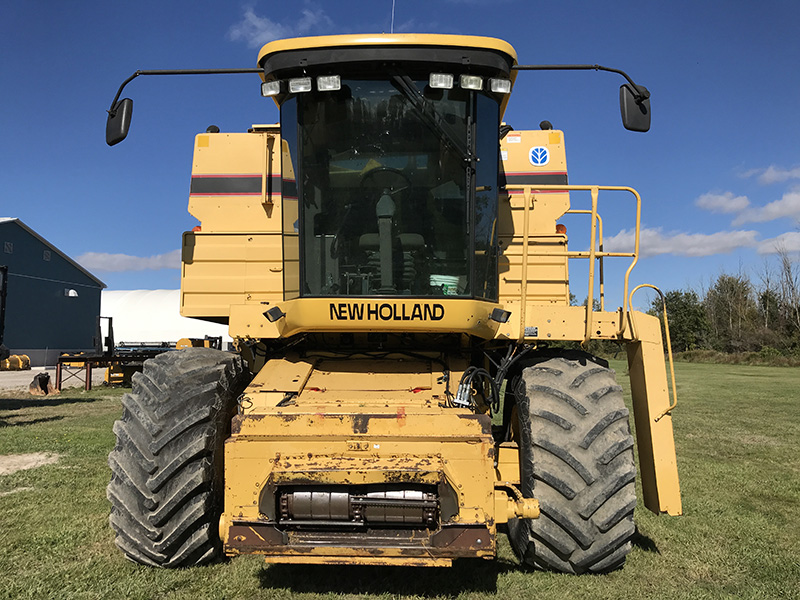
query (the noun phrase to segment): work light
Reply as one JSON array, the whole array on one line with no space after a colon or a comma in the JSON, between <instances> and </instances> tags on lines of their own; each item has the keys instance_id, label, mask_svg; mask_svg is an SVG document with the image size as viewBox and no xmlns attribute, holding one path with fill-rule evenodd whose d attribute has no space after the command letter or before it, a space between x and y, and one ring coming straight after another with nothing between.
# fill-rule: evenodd
<instances>
[{"instance_id":1,"label":"work light","mask_svg":"<svg viewBox=\"0 0 800 600\"><path fill-rule=\"evenodd\" d=\"M320 91L336 91L341 89L341 79L339 75L329 75L327 76L321 76L317 77L317 89Z\"/></svg>"},{"instance_id":2,"label":"work light","mask_svg":"<svg viewBox=\"0 0 800 600\"><path fill-rule=\"evenodd\" d=\"M429 79L429 85L431 88L444 89L452 89L454 80L454 76L452 74L440 73L431 73Z\"/></svg>"},{"instance_id":3,"label":"work light","mask_svg":"<svg viewBox=\"0 0 800 600\"><path fill-rule=\"evenodd\" d=\"M507 94L511 92L511 81L508 79L493 78L489 80L491 92L498 93Z\"/></svg>"},{"instance_id":4,"label":"work light","mask_svg":"<svg viewBox=\"0 0 800 600\"><path fill-rule=\"evenodd\" d=\"M479 76L471 75L461 75L460 80L460 87L464 89L481 90L483 86L483 78Z\"/></svg>"},{"instance_id":5,"label":"work light","mask_svg":"<svg viewBox=\"0 0 800 600\"><path fill-rule=\"evenodd\" d=\"M307 92L311 91L312 87L312 81L310 77L305 77L301 78L295 78L289 80L289 93L298 93Z\"/></svg>"},{"instance_id":6,"label":"work light","mask_svg":"<svg viewBox=\"0 0 800 600\"><path fill-rule=\"evenodd\" d=\"M280 92L280 81L275 81L263 82L261 85L261 96L268 97L278 95Z\"/></svg>"}]
</instances>

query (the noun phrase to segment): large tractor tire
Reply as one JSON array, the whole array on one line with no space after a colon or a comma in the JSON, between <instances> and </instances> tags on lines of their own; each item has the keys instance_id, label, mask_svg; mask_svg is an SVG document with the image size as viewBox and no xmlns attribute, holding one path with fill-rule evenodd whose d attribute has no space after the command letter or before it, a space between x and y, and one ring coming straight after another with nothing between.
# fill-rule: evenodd
<instances>
[{"instance_id":1,"label":"large tractor tire","mask_svg":"<svg viewBox=\"0 0 800 600\"><path fill-rule=\"evenodd\" d=\"M185 567L208 563L219 555L221 547L218 534L218 523L222 508L223 476L223 443L228 434L237 399L248 381L240 356L207 348L197 348L167 352L145 362L143 372L134 374L132 391L124 396L122 418L114 423L116 444L108 459L112 477L106 493L111 503L110 525L116 534L116 544L130 560L145 565L168 568Z\"/></svg>"},{"instance_id":2,"label":"large tractor tire","mask_svg":"<svg viewBox=\"0 0 800 600\"><path fill-rule=\"evenodd\" d=\"M509 535L513 549L523 563L535 568L572 574L609 572L622 566L631 548L631 539L635 531L633 513L636 502L633 442L621 388L617 385L613 371L588 355L572 358L556 357L529 367L522 372L517 388L522 495L539 499L541 515L538 519L509 521Z\"/></svg>"}]
</instances>

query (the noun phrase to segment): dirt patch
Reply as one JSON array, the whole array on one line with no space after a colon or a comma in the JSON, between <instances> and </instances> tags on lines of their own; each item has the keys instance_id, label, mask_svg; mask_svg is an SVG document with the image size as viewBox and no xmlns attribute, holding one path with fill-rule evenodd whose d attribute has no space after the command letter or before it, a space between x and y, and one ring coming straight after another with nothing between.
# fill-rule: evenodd
<instances>
[{"instance_id":1,"label":"dirt patch","mask_svg":"<svg viewBox=\"0 0 800 600\"><path fill-rule=\"evenodd\" d=\"M749 445L753 445L775 447L780 445L780 442L774 438L761 435L748 434L740 437L739 440L742 444Z\"/></svg>"},{"instance_id":2,"label":"dirt patch","mask_svg":"<svg viewBox=\"0 0 800 600\"><path fill-rule=\"evenodd\" d=\"M9 491L4 492L0 492L0 497L8 496L19 492L30 491L34 489L35 488L29 487L19 487L21 488L16 488Z\"/></svg>"},{"instance_id":3,"label":"dirt patch","mask_svg":"<svg viewBox=\"0 0 800 600\"><path fill-rule=\"evenodd\" d=\"M7 475L23 470L31 469L56 462L60 459L60 455L52 453L40 452L36 453L0 456L0 476Z\"/></svg>"}]
</instances>

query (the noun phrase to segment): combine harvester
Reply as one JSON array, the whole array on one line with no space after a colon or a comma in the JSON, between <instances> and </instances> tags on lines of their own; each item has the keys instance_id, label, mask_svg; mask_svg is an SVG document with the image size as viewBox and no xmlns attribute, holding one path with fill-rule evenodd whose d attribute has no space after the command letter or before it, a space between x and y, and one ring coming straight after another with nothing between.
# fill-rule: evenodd
<instances>
[{"instance_id":1,"label":"combine harvester","mask_svg":"<svg viewBox=\"0 0 800 600\"><path fill-rule=\"evenodd\" d=\"M649 92L620 71L595 65L521 66L510 44L491 38L436 35L350 35L274 41L262 48L256 69L200 71L138 71L137 75L249 72L261 75L261 92L280 106L280 125L256 125L246 133L221 133L214 127L196 137L189 210L202 224L183 236L181 315L227 324L239 354L200 348L165 353L147 362L126 397L110 461L111 522L119 548L134 562L166 568L203 564L220 555L260 554L273 563L447 566L460 557L495 558L498 532L506 529L519 560L534 567L568 573L598 573L620 568L631 548L636 500L633 440L623 394L606 362L582 350L590 340L615 340L627 348L644 505L655 513L682 513L660 320L632 309L628 281L638 253L640 197L633 188L568 185L563 133L544 123L539 131L512 131L501 123L518 71L562 68L612 71L626 77L619 94L624 126L637 132L650 129ZM603 252L598 207L600 193L630 197L637 245L632 254ZM629 257L620 309L594 311L593 290L602 283L602 263L608 256ZM126 137L133 107L120 88L108 114L107 141L111 146ZM570 251L562 217L571 212L586 213L590 227L587 251ZM570 306L569 259L589 261L587 306ZM570 210L570 200L580 192L590 199L590 209Z\"/></svg>"}]
</instances>

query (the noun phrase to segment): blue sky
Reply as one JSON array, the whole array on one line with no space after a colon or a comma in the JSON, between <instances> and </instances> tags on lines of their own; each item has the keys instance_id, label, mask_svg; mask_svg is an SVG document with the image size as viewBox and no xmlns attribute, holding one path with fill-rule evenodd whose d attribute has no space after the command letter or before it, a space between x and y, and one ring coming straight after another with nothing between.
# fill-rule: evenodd
<instances>
[{"instance_id":1,"label":"blue sky","mask_svg":"<svg viewBox=\"0 0 800 600\"><path fill-rule=\"evenodd\" d=\"M591 72L521 73L505 118L515 129L532 129L544 118L565 132L571 184L632 185L643 195L642 254L633 282L651 281L665 289L700 287L721 272L745 271L755 279L780 246L791 252L800 252L800 75L799 3L791 0L736 1L606 2L498 0L396 0L394 31L485 35L503 38L516 47L521 63L595 63L623 69L652 92L653 125L649 134L628 133L620 125L617 75ZM178 288L180 234L197 223L186 211L194 136L213 123L225 131L244 131L252 124L278 121L275 104L260 97L257 76L138 78L125 91L136 102L131 133L125 142L111 149L104 142L105 113L121 81L138 69L252 67L261 44L277 37L390 31L392 0L208 2L204 0L121 3L0 0L0 74L2 78L0 154L0 216L17 217L106 282L110 289ZM630 245L630 213L614 208L624 202L613 197L606 226L607 249ZM586 245L572 237L573 250Z\"/></svg>"}]
</instances>

